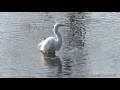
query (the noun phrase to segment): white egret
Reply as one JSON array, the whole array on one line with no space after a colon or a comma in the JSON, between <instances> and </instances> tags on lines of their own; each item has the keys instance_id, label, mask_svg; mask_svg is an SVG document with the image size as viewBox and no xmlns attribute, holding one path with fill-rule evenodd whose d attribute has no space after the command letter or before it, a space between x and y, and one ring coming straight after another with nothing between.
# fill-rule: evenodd
<instances>
[{"instance_id":1,"label":"white egret","mask_svg":"<svg viewBox=\"0 0 120 90\"><path fill-rule=\"evenodd\" d=\"M41 52L48 54L54 54L56 50L58 51L61 47L62 43L62 39L61 35L58 31L58 28L61 26L66 26L66 25L58 23L57 22L54 26L53 31L56 36L56 38L54 37L49 37L44 40L40 43L38 45L40 49Z\"/></svg>"}]
</instances>

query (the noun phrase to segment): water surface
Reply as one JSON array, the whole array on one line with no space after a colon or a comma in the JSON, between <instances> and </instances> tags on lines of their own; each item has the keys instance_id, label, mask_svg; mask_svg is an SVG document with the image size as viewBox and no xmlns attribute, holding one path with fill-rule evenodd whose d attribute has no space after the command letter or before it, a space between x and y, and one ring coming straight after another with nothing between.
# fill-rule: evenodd
<instances>
[{"instance_id":1,"label":"water surface","mask_svg":"<svg viewBox=\"0 0 120 90\"><path fill-rule=\"evenodd\" d=\"M32 78L78 78L101 77L120 77L120 72L119 68L120 60L119 62L120 57L119 52L120 54L120 24L119 26L120 20L120 13L112 12L56 12L0 12L0 77L4 77L25 78L25 77ZM56 56L48 56L41 54L37 45L45 38L51 36L55 36L53 32L53 25L58 22L65 23L70 23L70 28L66 28L62 27L58 29L62 35L63 39L63 43L61 48L59 52L56 52Z\"/></svg>"}]
</instances>

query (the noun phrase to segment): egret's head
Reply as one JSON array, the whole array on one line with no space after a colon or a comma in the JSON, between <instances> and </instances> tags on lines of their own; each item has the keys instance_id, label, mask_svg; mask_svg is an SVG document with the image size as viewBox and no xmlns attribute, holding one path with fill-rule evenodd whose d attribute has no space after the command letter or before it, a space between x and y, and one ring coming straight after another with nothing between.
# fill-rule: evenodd
<instances>
[{"instance_id":1,"label":"egret's head","mask_svg":"<svg viewBox=\"0 0 120 90\"><path fill-rule=\"evenodd\" d=\"M56 27L58 27L63 26L68 27L68 25L59 23L57 23L53 26Z\"/></svg>"},{"instance_id":2,"label":"egret's head","mask_svg":"<svg viewBox=\"0 0 120 90\"><path fill-rule=\"evenodd\" d=\"M64 25L60 23L57 23L53 26L56 27L64 26Z\"/></svg>"}]
</instances>

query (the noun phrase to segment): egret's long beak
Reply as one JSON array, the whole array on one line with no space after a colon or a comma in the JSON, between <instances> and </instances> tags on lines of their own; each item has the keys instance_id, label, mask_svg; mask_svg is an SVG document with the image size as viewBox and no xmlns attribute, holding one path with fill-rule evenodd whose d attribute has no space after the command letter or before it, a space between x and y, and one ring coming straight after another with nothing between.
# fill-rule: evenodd
<instances>
[{"instance_id":1,"label":"egret's long beak","mask_svg":"<svg viewBox=\"0 0 120 90\"><path fill-rule=\"evenodd\" d=\"M62 26L67 27L65 28L70 28L70 23L63 23Z\"/></svg>"},{"instance_id":2,"label":"egret's long beak","mask_svg":"<svg viewBox=\"0 0 120 90\"><path fill-rule=\"evenodd\" d=\"M70 26L68 25L63 25L67 28L70 28Z\"/></svg>"}]
</instances>

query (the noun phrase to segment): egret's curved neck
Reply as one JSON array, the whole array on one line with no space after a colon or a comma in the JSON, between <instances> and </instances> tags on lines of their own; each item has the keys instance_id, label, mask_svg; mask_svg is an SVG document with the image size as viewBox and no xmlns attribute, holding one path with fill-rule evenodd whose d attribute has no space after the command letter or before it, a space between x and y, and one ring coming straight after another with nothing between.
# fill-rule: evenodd
<instances>
[{"instance_id":1,"label":"egret's curved neck","mask_svg":"<svg viewBox=\"0 0 120 90\"><path fill-rule=\"evenodd\" d=\"M61 35L58 31L59 26L55 26L53 30L56 36L57 41L56 45L56 49L59 50L62 44L62 39Z\"/></svg>"},{"instance_id":2,"label":"egret's curved neck","mask_svg":"<svg viewBox=\"0 0 120 90\"><path fill-rule=\"evenodd\" d=\"M55 26L53 30L56 36L57 41L62 41L62 39L61 35L58 31L59 26L58 28L58 26Z\"/></svg>"}]
</instances>

